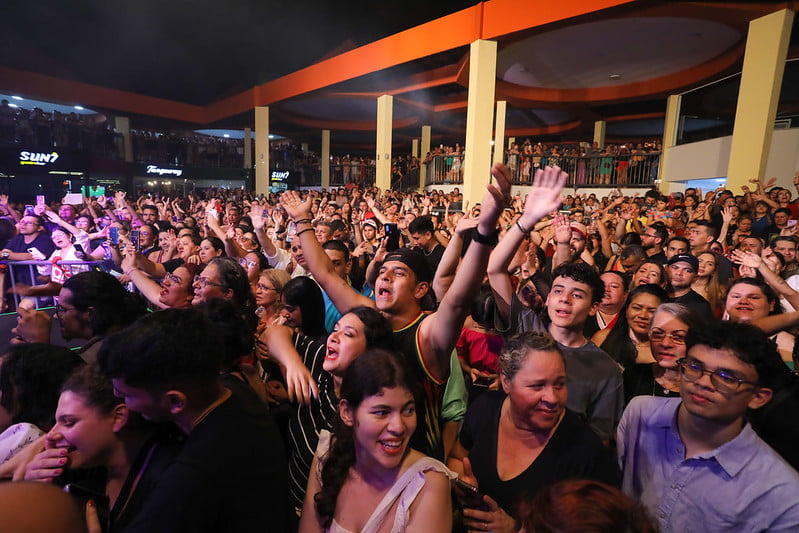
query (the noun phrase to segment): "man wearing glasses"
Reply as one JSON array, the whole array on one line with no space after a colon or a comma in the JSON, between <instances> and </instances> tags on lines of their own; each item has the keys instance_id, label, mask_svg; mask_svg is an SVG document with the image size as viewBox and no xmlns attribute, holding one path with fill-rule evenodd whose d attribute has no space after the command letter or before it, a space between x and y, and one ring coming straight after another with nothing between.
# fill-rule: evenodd
<instances>
[{"instance_id":1,"label":"man wearing glasses","mask_svg":"<svg viewBox=\"0 0 799 533\"><path fill-rule=\"evenodd\" d=\"M642 246L646 252L649 259L657 262L662 265L665 265L667 258L663 248L668 238L668 231L663 223L657 222L647 226L641 236Z\"/></svg>"},{"instance_id":2,"label":"man wearing glasses","mask_svg":"<svg viewBox=\"0 0 799 533\"><path fill-rule=\"evenodd\" d=\"M680 398L635 397L627 408L618 429L618 456L623 475L623 491L643 503L658 522L662 533L681 532L799 531L799 474L762 440L757 436L745 417L748 409L759 409L768 403L787 370L773 344L762 331L750 325L717 322L706 327L690 329L686 339L686 357L680 360Z\"/></svg>"},{"instance_id":3,"label":"man wearing glasses","mask_svg":"<svg viewBox=\"0 0 799 533\"><path fill-rule=\"evenodd\" d=\"M18 234L9 241L0 253L0 260L7 261L43 260L51 255L55 249L55 245L48 235L43 218L33 214L26 214L18 223ZM19 265L13 269L14 282L32 286L36 284L35 275L32 267ZM49 297L40 301L41 305L51 301ZM5 276L10 280L11 276ZM0 288L5 291L5 287Z\"/></svg>"}]
</instances>

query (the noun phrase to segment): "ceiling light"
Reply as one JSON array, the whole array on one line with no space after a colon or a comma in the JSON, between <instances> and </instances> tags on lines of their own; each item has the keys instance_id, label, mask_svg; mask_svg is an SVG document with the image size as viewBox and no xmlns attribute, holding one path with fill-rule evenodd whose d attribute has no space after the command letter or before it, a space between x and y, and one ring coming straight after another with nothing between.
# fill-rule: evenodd
<instances>
[{"instance_id":1,"label":"ceiling light","mask_svg":"<svg viewBox=\"0 0 799 533\"><path fill-rule=\"evenodd\" d=\"M83 107L79 105L75 105L74 108L75 109L80 111L84 110L84 107Z\"/></svg>"},{"instance_id":2,"label":"ceiling light","mask_svg":"<svg viewBox=\"0 0 799 533\"><path fill-rule=\"evenodd\" d=\"M21 100L19 101L23 100L23 98L18 96L12 96L12 99L17 100Z\"/></svg>"},{"instance_id":3,"label":"ceiling light","mask_svg":"<svg viewBox=\"0 0 799 533\"><path fill-rule=\"evenodd\" d=\"M610 80L619 80L623 77L619 74L612 74L608 76Z\"/></svg>"},{"instance_id":4,"label":"ceiling light","mask_svg":"<svg viewBox=\"0 0 799 533\"><path fill-rule=\"evenodd\" d=\"M13 103L9 103L8 106L12 108L18 108L18 105L17 105Z\"/></svg>"},{"instance_id":5,"label":"ceiling light","mask_svg":"<svg viewBox=\"0 0 799 533\"><path fill-rule=\"evenodd\" d=\"M231 136L228 134L224 134L223 136L224 138L228 138Z\"/></svg>"}]
</instances>

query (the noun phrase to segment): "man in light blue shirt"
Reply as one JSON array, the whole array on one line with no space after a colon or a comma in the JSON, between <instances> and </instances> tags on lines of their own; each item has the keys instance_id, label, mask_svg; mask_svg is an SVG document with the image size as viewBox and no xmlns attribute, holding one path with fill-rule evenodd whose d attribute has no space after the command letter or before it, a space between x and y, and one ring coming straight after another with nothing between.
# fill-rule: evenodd
<instances>
[{"instance_id":1,"label":"man in light blue shirt","mask_svg":"<svg viewBox=\"0 0 799 533\"><path fill-rule=\"evenodd\" d=\"M718 322L705 328L690 330L686 340L686 357L680 361L681 375L680 398L635 397L629 405L618 428L618 457L623 476L623 491L643 503L658 522L661 532L728 532L799 531L799 474L755 434L745 418L746 410L761 408L771 399L773 390L787 371L774 346L763 332L749 325Z\"/></svg>"}]
</instances>

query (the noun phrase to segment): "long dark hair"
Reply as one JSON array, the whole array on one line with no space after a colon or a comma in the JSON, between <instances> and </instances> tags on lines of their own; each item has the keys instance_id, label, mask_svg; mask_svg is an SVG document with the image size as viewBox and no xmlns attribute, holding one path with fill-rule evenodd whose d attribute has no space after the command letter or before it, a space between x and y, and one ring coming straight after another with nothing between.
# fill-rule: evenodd
<instances>
[{"instance_id":1,"label":"long dark hair","mask_svg":"<svg viewBox=\"0 0 799 533\"><path fill-rule=\"evenodd\" d=\"M324 337L326 333L324 328L325 318L325 307L321 289L313 280L305 276L297 276L284 285L282 296L284 302L289 305L299 307L302 314L302 333L309 337L316 339Z\"/></svg>"},{"instance_id":2,"label":"long dark hair","mask_svg":"<svg viewBox=\"0 0 799 533\"><path fill-rule=\"evenodd\" d=\"M629 368L635 364L637 356L636 350L629 337L629 326L626 316L627 309L632 301L640 294L649 294L654 296L660 300L661 304L668 301L668 295L663 288L655 284L644 284L636 287L631 290L627 298L623 307L620 311L616 322L605 340L600 347L625 368Z\"/></svg>"},{"instance_id":3,"label":"long dark hair","mask_svg":"<svg viewBox=\"0 0 799 533\"><path fill-rule=\"evenodd\" d=\"M367 351L353 362L346 372L341 385L340 394L341 400L346 400L350 409L354 412L365 399L379 393L385 388L401 387L411 392L418 405L421 398L412 374L397 354L379 349L372 349ZM329 451L324 459L324 464L321 475L322 481L322 488L314 497L317 512L320 519L320 524L325 528L329 527L333 519L338 495L356 459L353 428L344 424L339 415L334 423L334 430Z\"/></svg>"}]
</instances>

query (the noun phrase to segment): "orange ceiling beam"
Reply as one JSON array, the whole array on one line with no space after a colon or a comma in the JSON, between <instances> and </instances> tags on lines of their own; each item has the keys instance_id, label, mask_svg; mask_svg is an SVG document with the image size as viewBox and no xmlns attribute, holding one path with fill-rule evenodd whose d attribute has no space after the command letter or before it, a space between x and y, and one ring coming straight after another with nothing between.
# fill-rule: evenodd
<instances>
[{"instance_id":1,"label":"orange ceiling beam","mask_svg":"<svg viewBox=\"0 0 799 533\"><path fill-rule=\"evenodd\" d=\"M113 89L77 82L0 66L0 77L4 91L39 98L85 106L112 109L130 113L143 114L190 122L197 122L199 118L204 117L205 107Z\"/></svg>"}]
</instances>

